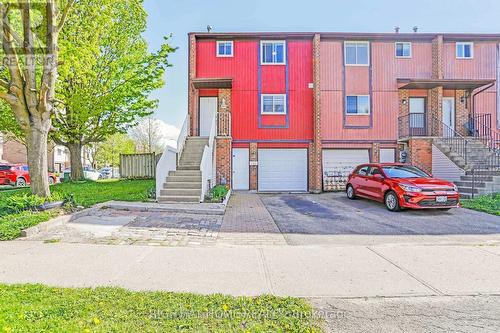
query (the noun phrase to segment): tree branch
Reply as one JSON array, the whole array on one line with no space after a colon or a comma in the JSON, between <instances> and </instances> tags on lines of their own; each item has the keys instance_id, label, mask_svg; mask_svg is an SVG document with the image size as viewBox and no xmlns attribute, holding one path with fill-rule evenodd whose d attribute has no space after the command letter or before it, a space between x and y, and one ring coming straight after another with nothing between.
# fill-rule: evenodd
<instances>
[{"instance_id":1,"label":"tree branch","mask_svg":"<svg viewBox=\"0 0 500 333\"><path fill-rule=\"evenodd\" d=\"M61 18L57 28L59 32L62 29L66 21L71 8L75 2L75 0L69 0L62 12Z\"/></svg>"}]
</instances>

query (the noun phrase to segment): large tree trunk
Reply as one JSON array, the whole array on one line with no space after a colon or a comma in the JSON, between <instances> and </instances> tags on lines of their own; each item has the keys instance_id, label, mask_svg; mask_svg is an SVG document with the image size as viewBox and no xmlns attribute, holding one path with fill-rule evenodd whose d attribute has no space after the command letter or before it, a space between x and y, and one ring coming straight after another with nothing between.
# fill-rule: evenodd
<instances>
[{"instance_id":1,"label":"large tree trunk","mask_svg":"<svg viewBox=\"0 0 500 333\"><path fill-rule=\"evenodd\" d=\"M32 193L39 196L44 197L50 196L50 192L48 180L47 144L49 131L51 124L50 117L48 120L42 121L35 121L29 129L26 135L27 157L29 169L31 188Z\"/></svg>"},{"instance_id":2,"label":"large tree trunk","mask_svg":"<svg viewBox=\"0 0 500 333\"><path fill-rule=\"evenodd\" d=\"M75 181L84 179L83 169L82 162L82 147L81 143L69 143L67 146L70 152L71 172L71 179Z\"/></svg>"}]
</instances>

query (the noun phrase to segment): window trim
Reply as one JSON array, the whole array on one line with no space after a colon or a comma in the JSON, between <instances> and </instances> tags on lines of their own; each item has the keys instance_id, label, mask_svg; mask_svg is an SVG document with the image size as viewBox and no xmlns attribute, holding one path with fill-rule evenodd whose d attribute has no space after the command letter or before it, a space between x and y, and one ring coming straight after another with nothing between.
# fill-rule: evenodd
<instances>
[{"instance_id":1,"label":"window trim","mask_svg":"<svg viewBox=\"0 0 500 333\"><path fill-rule=\"evenodd\" d=\"M353 40L347 41L348 40L344 41L344 66L370 66L370 42L368 41L351 41ZM367 63L365 64L348 64L347 61L347 53L346 48L347 50L347 44L349 44L350 43L365 44L367 47ZM357 55L356 53L356 57L357 59Z\"/></svg>"},{"instance_id":2,"label":"window trim","mask_svg":"<svg viewBox=\"0 0 500 333\"><path fill-rule=\"evenodd\" d=\"M260 114L263 115L286 115L287 113L287 95L285 94L261 94ZM283 97L284 105L284 111L282 112L265 112L264 109L264 97L268 97L270 96L274 97L277 96L281 96ZM274 99L273 97L273 111L274 109Z\"/></svg>"},{"instance_id":3,"label":"window trim","mask_svg":"<svg viewBox=\"0 0 500 333\"><path fill-rule=\"evenodd\" d=\"M456 59L466 60L473 59L474 57L474 42L456 42L455 45L455 53ZM458 56L458 46L461 45L470 45L471 55L472 56L468 57L462 56L463 57ZM465 55L465 52L464 53Z\"/></svg>"},{"instance_id":4,"label":"window trim","mask_svg":"<svg viewBox=\"0 0 500 333\"><path fill-rule=\"evenodd\" d=\"M233 41L225 40L219 40L221 41L216 41L216 57L233 57L234 55L234 43ZM231 53L230 55L222 54L219 53L219 45L222 43L230 43L231 45Z\"/></svg>"},{"instance_id":5,"label":"window trim","mask_svg":"<svg viewBox=\"0 0 500 333\"><path fill-rule=\"evenodd\" d=\"M399 41L394 43L395 49L395 56L396 58L400 58L405 59L412 58L412 43L410 42L405 42ZM397 53L397 44L409 44L409 55L407 56L398 56Z\"/></svg>"},{"instance_id":6,"label":"window trim","mask_svg":"<svg viewBox=\"0 0 500 333\"><path fill-rule=\"evenodd\" d=\"M260 64L263 65L286 65L287 63L287 47L286 40L260 40ZM282 43L283 45L283 62L264 62L264 58L263 45L266 43Z\"/></svg>"},{"instance_id":7,"label":"window trim","mask_svg":"<svg viewBox=\"0 0 500 333\"><path fill-rule=\"evenodd\" d=\"M369 95L346 95L345 98L345 115L350 116L367 116L371 115L371 96ZM348 97L368 97L368 101L369 111L368 113L348 113L347 110L347 101Z\"/></svg>"}]
</instances>

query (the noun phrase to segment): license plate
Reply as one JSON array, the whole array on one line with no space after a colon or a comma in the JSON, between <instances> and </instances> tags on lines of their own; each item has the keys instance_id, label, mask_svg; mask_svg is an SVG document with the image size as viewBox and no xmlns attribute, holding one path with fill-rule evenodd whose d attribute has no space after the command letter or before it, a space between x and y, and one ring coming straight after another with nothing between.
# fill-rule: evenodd
<instances>
[{"instance_id":1,"label":"license plate","mask_svg":"<svg viewBox=\"0 0 500 333\"><path fill-rule=\"evenodd\" d=\"M436 198L436 202L440 203L444 203L447 202L447 196L437 196Z\"/></svg>"}]
</instances>

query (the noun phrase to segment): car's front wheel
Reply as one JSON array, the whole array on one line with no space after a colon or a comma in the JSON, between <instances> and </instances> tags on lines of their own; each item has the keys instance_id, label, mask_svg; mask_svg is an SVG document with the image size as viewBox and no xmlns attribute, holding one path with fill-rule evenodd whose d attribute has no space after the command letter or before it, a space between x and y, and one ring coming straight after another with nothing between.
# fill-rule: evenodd
<instances>
[{"instance_id":1,"label":"car's front wheel","mask_svg":"<svg viewBox=\"0 0 500 333\"><path fill-rule=\"evenodd\" d=\"M387 193L385 197L385 204L388 210L394 212L400 211L401 209L397 195L394 191L391 191Z\"/></svg>"},{"instance_id":2,"label":"car's front wheel","mask_svg":"<svg viewBox=\"0 0 500 333\"><path fill-rule=\"evenodd\" d=\"M25 187L26 185L26 180L23 178L18 178L16 181L15 186L18 187Z\"/></svg>"},{"instance_id":3,"label":"car's front wheel","mask_svg":"<svg viewBox=\"0 0 500 333\"><path fill-rule=\"evenodd\" d=\"M49 177L48 180L49 185L53 185L55 183L55 179L51 177Z\"/></svg>"},{"instance_id":4,"label":"car's front wheel","mask_svg":"<svg viewBox=\"0 0 500 333\"><path fill-rule=\"evenodd\" d=\"M348 199L354 200L355 198L356 200L356 196L355 191L352 185L348 184L350 185L347 185L346 192Z\"/></svg>"}]
</instances>

